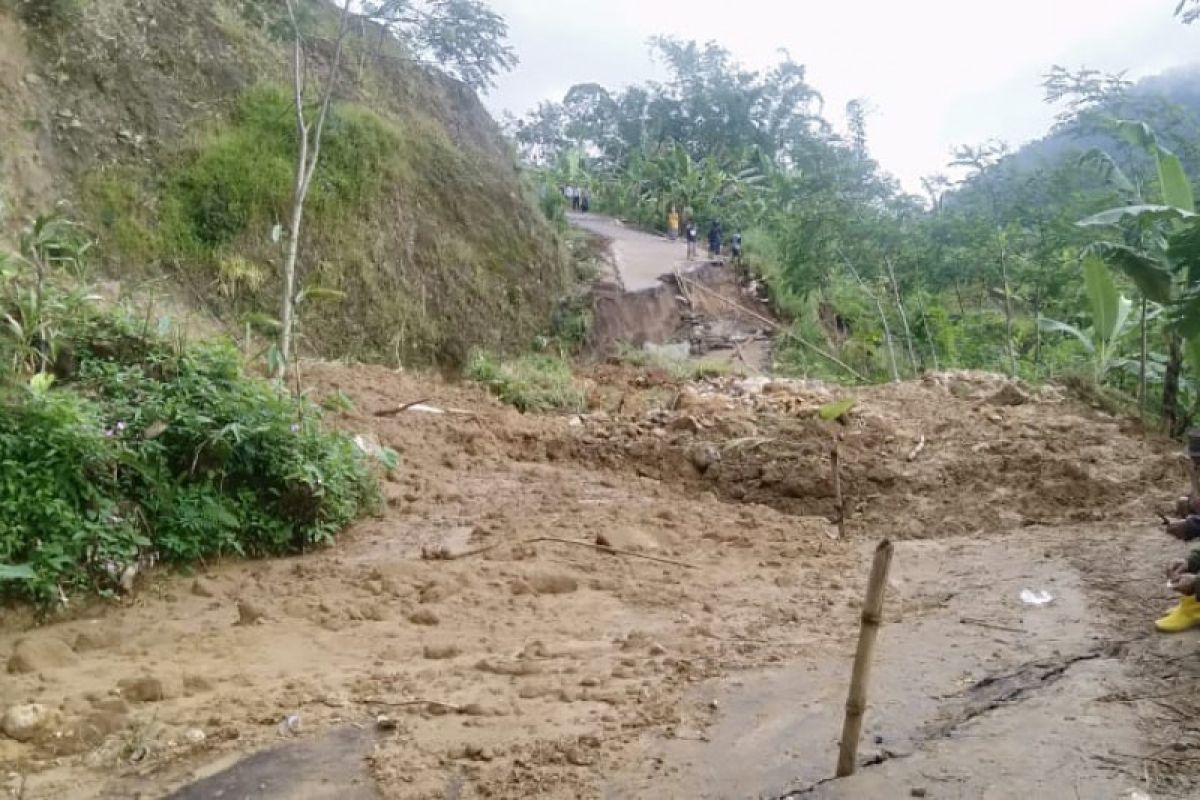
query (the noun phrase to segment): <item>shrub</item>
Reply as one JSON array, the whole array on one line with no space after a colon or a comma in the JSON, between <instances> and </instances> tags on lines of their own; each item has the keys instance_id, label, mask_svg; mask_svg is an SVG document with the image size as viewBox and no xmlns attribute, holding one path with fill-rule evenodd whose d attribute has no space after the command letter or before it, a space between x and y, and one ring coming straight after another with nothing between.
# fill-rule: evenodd
<instances>
[{"instance_id":1,"label":"shrub","mask_svg":"<svg viewBox=\"0 0 1200 800\"><path fill-rule=\"evenodd\" d=\"M51 389L49 376L36 376L29 386L10 380L0 395L0 592L50 602L66 589L110 591L125 568L146 554L174 564L226 555L261 556L294 552L332 540L336 533L375 504L378 492L366 457L346 436L322 430L319 409L243 372L237 351L227 344L207 344L178 349L164 340L142 334L136 323L108 312L76 317L64 336L77 368Z\"/></svg>"},{"instance_id":2,"label":"shrub","mask_svg":"<svg viewBox=\"0 0 1200 800\"><path fill-rule=\"evenodd\" d=\"M526 355L513 360L502 361L485 352L477 351L470 356L466 372L469 378L485 385L501 400L523 412L556 410L580 412L586 409L586 392L575 380L569 364L565 360L544 355Z\"/></svg>"},{"instance_id":3,"label":"shrub","mask_svg":"<svg viewBox=\"0 0 1200 800\"><path fill-rule=\"evenodd\" d=\"M212 134L166 181L163 203L166 254L212 255L251 228L265 234L277 221L286 220L290 211L296 140L291 96L278 87L265 86L249 91L240 98L229 125ZM349 106L332 107L322 143L322 150L309 199L310 220L327 223L359 208L376 196L397 173L403 149L398 130L372 112Z\"/></svg>"},{"instance_id":4,"label":"shrub","mask_svg":"<svg viewBox=\"0 0 1200 800\"><path fill-rule=\"evenodd\" d=\"M32 27L46 31L56 28L66 27L77 21L83 10L83 0L17 0L17 9L22 20Z\"/></svg>"}]
</instances>

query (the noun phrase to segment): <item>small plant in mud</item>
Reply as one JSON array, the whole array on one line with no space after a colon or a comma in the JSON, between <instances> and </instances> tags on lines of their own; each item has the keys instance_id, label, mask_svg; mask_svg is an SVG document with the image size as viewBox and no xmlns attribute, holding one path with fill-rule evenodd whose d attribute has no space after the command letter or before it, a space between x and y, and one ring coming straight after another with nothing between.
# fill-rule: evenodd
<instances>
[{"instance_id":1,"label":"small plant in mud","mask_svg":"<svg viewBox=\"0 0 1200 800\"><path fill-rule=\"evenodd\" d=\"M483 351L476 351L470 357L466 371L467 377L485 385L501 400L524 412L533 411L567 411L580 412L586 409L586 391L575 379L568 362L564 359L538 354L526 355L512 360L502 360Z\"/></svg>"},{"instance_id":2,"label":"small plant in mud","mask_svg":"<svg viewBox=\"0 0 1200 800\"><path fill-rule=\"evenodd\" d=\"M720 377L740 373L730 363L711 359L693 360L689 358L676 358L664 352L639 349L626 345L619 348L614 357L622 363L641 368L662 370L676 380L689 381Z\"/></svg>"},{"instance_id":3,"label":"small plant in mud","mask_svg":"<svg viewBox=\"0 0 1200 800\"><path fill-rule=\"evenodd\" d=\"M165 337L146 333L144 322L121 313L86 307L61 320L57 336L70 368L31 376L23 363L0 379L0 594L50 603L82 589L109 593L128 581L137 564L148 559L182 564L226 555L255 556L288 553L331 541L338 531L376 505L377 489L368 458L348 437L322 430L319 409L305 399L295 399L273 384L245 375L238 352L228 344L182 346ZM0 292L0 306L12 302Z\"/></svg>"}]
</instances>

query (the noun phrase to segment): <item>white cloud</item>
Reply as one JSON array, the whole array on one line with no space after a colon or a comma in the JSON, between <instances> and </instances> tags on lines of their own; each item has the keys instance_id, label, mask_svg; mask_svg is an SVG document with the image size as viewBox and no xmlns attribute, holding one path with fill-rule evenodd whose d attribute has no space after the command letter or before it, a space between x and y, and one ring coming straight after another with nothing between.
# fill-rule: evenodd
<instances>
[{"instance_id":1,"label":"white cloud","mask_svg":"<svg viewBox=\"0 0 1200 800\"><path fill-rule=\"evenodd\" d=\"M830 116L837 120L846 101L860 96L869 99L875 111L870 121L871 148L876 157L911 189L917 189L919 176L941 169L952 145L1001 138L1015 145L1043 134L1054 113L1041 102L1040 76L1055 63L1145 75L1192 60L1200 42L1200 29L1189 29L1172 18L1173 0L887 0L834 3L823 0L740 0L736 4L714 0L492 0L492 5L509 21L512 39L523 62L487 101L494 110L522 113L541 99L558 99L572 84L591 80L615 87L662 75L646 53L646 40L657 33L719 42L750 67L773 64L781 47L808 67L810 82L825 95Z\"/></svg>"}]
</instances>

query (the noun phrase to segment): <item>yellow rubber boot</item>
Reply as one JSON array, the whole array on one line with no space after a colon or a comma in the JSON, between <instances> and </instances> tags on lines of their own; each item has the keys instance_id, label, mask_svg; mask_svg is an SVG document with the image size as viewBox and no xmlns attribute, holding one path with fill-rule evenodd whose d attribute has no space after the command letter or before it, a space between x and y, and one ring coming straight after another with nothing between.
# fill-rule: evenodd
<instances>
[{"instance_id":1,"label":"yellow rubber boot","mask_svg":"<svg viewBox=\"0 0 1200 800\"><path fill-rule=\"evenodd\" d=\"M1176 607L1165 616L1156 621L1155 625L1158 630L1165 633L1173 633L1185 631L1200 625L1200 603L1195 596L1183 596Z\"/></svg>"}]
</instances>

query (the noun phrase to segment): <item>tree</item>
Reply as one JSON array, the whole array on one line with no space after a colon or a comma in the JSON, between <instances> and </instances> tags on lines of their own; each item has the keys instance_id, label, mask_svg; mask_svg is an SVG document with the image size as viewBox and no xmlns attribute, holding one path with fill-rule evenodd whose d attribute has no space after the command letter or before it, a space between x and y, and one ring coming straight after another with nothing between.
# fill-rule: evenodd
<instances>
[{"instance_id":1,"label":"tree","mask_svg":"<svg viewBox=\"0 0 1200 800\"><path fill-rule=\"evenodd\" d=\"M1009 239L1001 220L999 198L999 167L1008 152L1008 146L1001 142L989 142L977 147L963 146L956 149L955 157L950 166L966 167L973 170L972 178L982 185L989 199L995 228L995 254L1002 282L1006 335L1005 347L1008 355L1010 377L1015 377L1018 372L1013 329L1012 285L1009 279Z\"/></svg>"},{"instance_id":2,"label":"tree","mask_svg":"<svg viewBox=\"0 0 1200 800\"><path fill-rule=\"evenodd\" d=\"M285 0L293 36L292 75L295 121L298 142L288 238L284 263L278 352L274 371L277 379L284 380L291 358L295 310L298 298L296 276L305 204L320 157L322 139L340 69L344 43L348 31L352 0L345 0L340 12L339 26L333 54L324 80L315 119L310 119L305 99L306 65L305 38L296 13L295 0Z\"/></svg>"},{"instance_id":3,"label":"tree","mask_svg":"<svg viewBox=\"0 0 1200 800\"><path fill-rule=\"evenodd\" d=\"M421 58L429 60L477 91L493 88L497 76L512 69L519 62L515 52L507 42L508 26L504 19L480 0L368 0L362 3L362 17L378 24L381 30L394 37Z\"/></svg>"},{"instance_id":4,"label":"tree","mask_svg":"<svg viewBox=\"0 0 1200 800\"><path fill-rule=\"evenodd\" d=\"M1185 358L1200 372L1200 224L1197 220L1193 190L1178 156L1160 144L1154 133L1145 123L1121 121L1117 128L1126 138L1147 152L1155 164L1162 203L1157 205L1140 202L1109 209L1081 221L1080 226L1116 228L1121 231L1122 241L1101 240L1093 245L1093 250L1131 278L1146 298L1166 307L1168 360L1164 376L1162 414L1167 428L1173 434L1181 433L1187 422L1179 407L1180 376ZM1128 180L1117 177L1118 184L1133 186Z\"/></svg>"},{"instance_id":5,"label":"tree","mask_svg":"<svg viewBox=\"0 0 1200 800\"><path fill-rule=\"evenodd\" d=\"M1044 330L1063 333L1073 336L1079 341L1092 360L1094 382L1099 385L1116 365L1120 342L1132 327L1132 303L1119 292L1107 267L1101 259L1094 255L1083 259L1084 278L1092 314L1092 326L1084 330L1064 322L1043 318L1039 318L1039 326Z\"/></svg>"}]
</instances>

